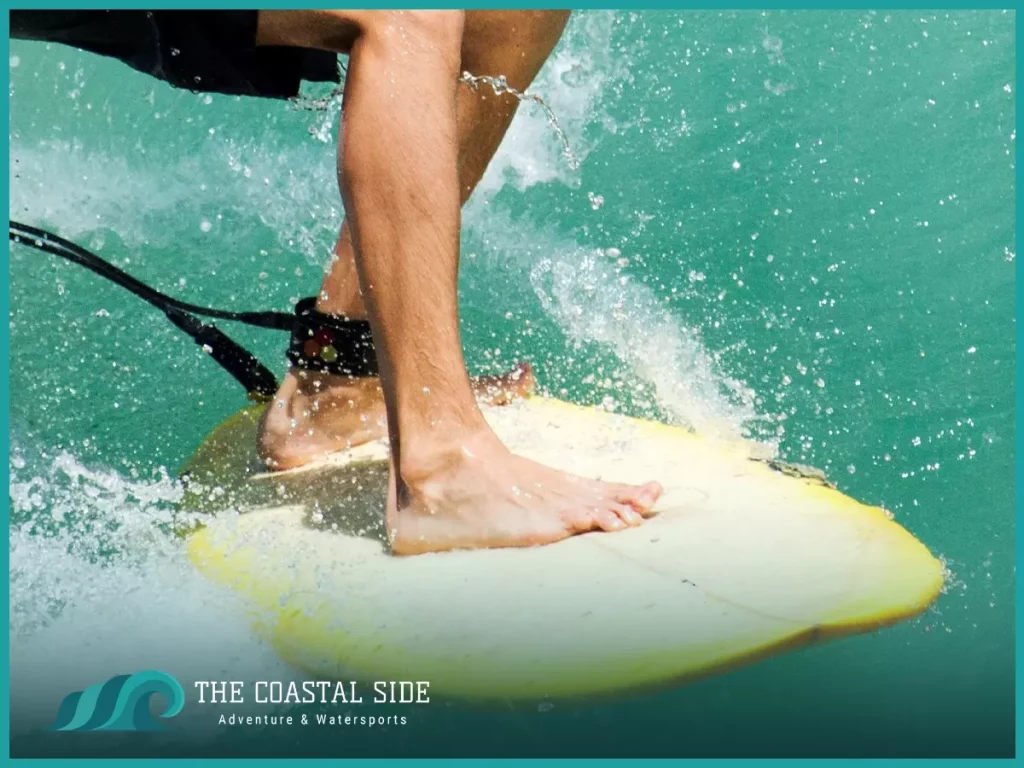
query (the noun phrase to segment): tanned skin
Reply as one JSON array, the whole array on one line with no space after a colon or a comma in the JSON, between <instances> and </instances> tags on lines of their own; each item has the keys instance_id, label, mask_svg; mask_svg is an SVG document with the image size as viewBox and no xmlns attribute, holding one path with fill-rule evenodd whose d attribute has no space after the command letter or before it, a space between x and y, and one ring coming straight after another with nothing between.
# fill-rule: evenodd
<instances>
[{"instance_id":1,"label":"tanned skin","mask_svg":"<svg viewBox=\"0 0 1024 768\"><path fill-rule=\"evenodd\" d=\"M339 183L347 215L335 251L337 258L322 287L317 309L370 321L381 374L379 380L293 372L287 376L260 426L260 448L269 465L283 468L301 465L325 453L387 435L392 459L385 521L393 553L404 555L451 549L540 545L592 530L615 531L643 523L662 491L656 482L638 486L599 482L557 471L509 452L483 419L477 397L500 404L533 388L533 373L524 365L502 376L472 382L466 371L459 332L457 290L461 206L481 178L515 114L517 100L458 84L461 72L504 77L517 90L527 89L560 37L569 14L562 11L260 11L257 44L305 47L349 54L338 156Z\"/></svg>"}]
</instances>

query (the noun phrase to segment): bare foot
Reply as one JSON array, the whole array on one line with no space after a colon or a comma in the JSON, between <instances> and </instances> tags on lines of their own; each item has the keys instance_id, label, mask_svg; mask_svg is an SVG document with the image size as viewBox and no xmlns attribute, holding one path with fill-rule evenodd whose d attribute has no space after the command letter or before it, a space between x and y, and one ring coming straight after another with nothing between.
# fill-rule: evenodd
<instances>
[{"instance_id":1,"label":"bare foot","mask_svg":"<svg viewBox=\"0 0 1024 768\"><path fill-rule=\"evenodd\" d=\"M261 418L258 431L258 451L270 469L281 470L301 466L321 456L363 444L386 435L387 430L384 401L379 379L345 377L314 373L299 375L290 372ZM501 376L487 376L474 379L472 386L479 401L492 405L504 405L533 391L536 384L532 368L528 363L522 363Z\"/></svg>"},{"instance_id":2,"label":"bare foot","mask_svg":"<svg viewBox=\"0 0 1024 768\"><path fill-rule=\"evenodd\" d=\"M418 453L421 461L402 459L403 469L397 489L394 474L391 478L385 523L394 554L405 555L465 548L525 547L550 543L592 530L617 531L641 524L663 491L658 482L639 486L600 482L557 471L509 452L493 432L486 428L454 446Z\"/></svg>"}]
</instances>

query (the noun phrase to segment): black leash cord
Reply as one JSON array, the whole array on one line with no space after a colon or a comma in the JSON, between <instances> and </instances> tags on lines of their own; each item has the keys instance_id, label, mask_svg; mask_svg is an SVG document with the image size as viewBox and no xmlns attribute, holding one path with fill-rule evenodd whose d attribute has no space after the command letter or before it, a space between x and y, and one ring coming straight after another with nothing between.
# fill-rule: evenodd
<instances>
[{"instance_id":1,"label":"black leash cord","mask_svg":"<svg viewBox=\"0 0 1024 768\"><path fill-rule=\"evenodd\" d=\"M138 297L161 310L174 325L188 335L245 388L250 397L257 399L270 399L277 390L278 383L273 373L262 364L254 355L214 326L203 322L196 315L239 322L258 327L276 330L291 330L295 315L276 311L256 312L235 312L203 307L180 301L156 290L83 248L50 232L10 220L9 240L66 259L82 266L126 289Z\"/></svg>"}]
</instances>

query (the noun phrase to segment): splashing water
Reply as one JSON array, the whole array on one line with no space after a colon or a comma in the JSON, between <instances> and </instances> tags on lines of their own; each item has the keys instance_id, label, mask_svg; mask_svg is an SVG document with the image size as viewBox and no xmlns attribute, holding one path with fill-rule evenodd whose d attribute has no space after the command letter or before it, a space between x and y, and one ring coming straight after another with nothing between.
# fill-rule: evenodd
<instances>
[{"instance_id":1,"label":"splashing water","mask_svg":"<svg viewBox=\"0 0 1024 768\"><path fill-rule=\"evenodd\" d=\"M754 391L741 382L722 374L718 362L704 347L698 331L681 326L676 318L659 306L660 302L650 289L623 278L602 251L576 247L558 258L542 259L530 272L530 282L544 309L563 329L574 343L596 342L610 349L629 369L631 374L652 383L660 406L678 422L700 431L705 437L731 440L747 437L747 426L757 419Z\"/></svg>"},{"instance_id":2,"label":"splashing water","mask_svg":"<svg viewBox=\"0 0 1024 768\"><path fill-rule=\"evenodd\" d=\"M730 440L748 436L761 423L769 418L758 413L755 391L726 373L720 355L708 350L698 329L682 324L653 289L634 279L618 250L587 247L553 228L534 225L524 229L523 221L490 205L484 211L473 207L463 248L466 256L462 279L468 301L467 313L491 313L495 305L522 308L536 301L544 315L553 321L571 347L555 355L560 363L590 343L612 353L621 365L611 361L612 369L599 372L596 360L585 363L583 372L560 383L588 387L591 396L625 394L634 415L663 419L698 430L706 437ZM511 333L522 340L527 358L546 346L529 321ZM511 275L508 281L495 282L499 270ZM610 389L601 380L607 377L613 380ZM553 379L545 384L558 387Z\"/></svg>"},{"instance_id":3,"label":"splashing water","mask_svg":"<svg viewBox=\"0 0 1024 768\"><path fill-rule=\"evenodd\" d=\"M50 459L40 456L25 457L15 446L10 463L11 534L10 539L10 624L12 691L19 701L19 724L25 727L47 726L63 696L113 676L156 667L171 673L190 691L194 680L220 679L241 673L255 679L269 673L289 680L295 675L263 642L253 637L242 605L236 597L207 582L190 566L179 540L167 530L174 504L182 497L181 485L160 468L147 479L131 477L105 468L86 466L65 451ZM196 726L209 727L199 717Z\"/></svg>"},{"instance_id":4,"label":"splashing water","mask_svg":"<svg viewBox=\"0 0 1024 768\"><path fill-rule=\"evenodd\" d=\"M580 166L580 161L573 152L568 137L559 122L554 112L545 100L537 94L519 91L508 85L506 77L502 75L497 77L485 76L476 76L464 71L459 81L467 84L475 90L484 84L489 85L496 95L510 94L522 102L531 102L539 105L546 117L548 124L554 131L562 147L562 154L572 170L578 170Z\"/></svg>"}]
</instances>

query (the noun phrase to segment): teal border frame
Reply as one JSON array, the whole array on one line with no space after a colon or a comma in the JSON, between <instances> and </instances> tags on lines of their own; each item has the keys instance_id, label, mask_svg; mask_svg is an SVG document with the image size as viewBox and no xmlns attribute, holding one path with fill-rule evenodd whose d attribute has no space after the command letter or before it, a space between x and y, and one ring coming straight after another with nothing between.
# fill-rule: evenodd
<instances>
[{"instance_id":1,"label":"teal border frame","mask_svg":"<svg viewBox=\"0 0 1024 768\"><path fill-rule=\"evenodd\" d=\"M0 382L0 391L2 399L2 438L3 452L8 461L10 456L10 375L10 336L9 325L5 325L2 334L4 376ZM9 704L10 678L10 638L8 633L2 639L4 655L7 660L2 669L2 681L5 694L0 701L0 731L9 755L10 729ZM9 248L5 250L4 273L7 278L7 287L0 295L3 313L9 317L10 301L10 253ZM9 14L5 12L0 20L2 39L3 58L9 58ZM10 590L9 585L3 592L2 599L5 615L10 615ZM3 553L6 574L10 572L10 546ZM9 104L5 101L2 108L5 122L9 122ZM9 208L9 187L3 187L4 206ZM10 161L10 150L4 154L3 162L5 169L9 169ZM10 507L8 506L5 521L9 539L10 521ZM10 86L9 71L6 79L8 90Z\"/></svg>"},{"instance_id":2,"label":"teal border frame","mask_svg":"<svg viewBox=\"0 0 1024 768\"><path fill-rule=\"evenodd\" d=\"M688 3L683 0L626 0L595 2L558 3L542 0L524 4L517 2L501 3L492 1L466 4L474 8L560 8L568 5L581 9L643 9L709 8L706 4ZM582 759L564 760L497 759L465 760L426 759L357 759L345 761L350 767L406 764L436 768L456 762L484 766L536 765L542 766L591 764L599 761ZM0 22L2 57L9 58L9 9L31 7L61 9L77 7L138 8L141 3L117 1L102 3L44 0L40 2L6 3ZM10 389L9 372L10 334L8 325L4 325L0 339L5 355L3 364L5 374L0 382L2 402L2 443L5 456L10 457ZM3 757L8 758L10 739L10 706L9 633L0 640L7 662L0 671L5 694L0 700L0 734L6 746ZM787 759L675 759L669 760L644 760L645 765L730 766L753 763L780 766L789 766L795 761ZM740 0L726 5L729 9L752 8L779 9L850 9L869 6L859 3L816 2L760 3ZM149 759L118 759L117 766L168 765L248 765L255 761L248 759ZM1022 475L1022 461L1019 450L1024 393L1018 386L1015 401L1015 483L1019 485ZM111 762L106 759L9 759L10 764L28 766L86 764L104 766ZM930 764L939 760L860 760L816 759L800 761L805 765L844 765L854 762L869 762L875 765ZM407 2L389 3L372 0L357 5L364 8L399 8L406 9L451 7L449 3ZM961 9L970 6L966 3L941 0L933 3L894 4L901 9ZM278 2L259 3L262 8L288 8L329 7L321 3ZM193 0L162 0L160 8L197 8L203 5ZM211 5L221 8L248 8L254 4L237 0L221 0ZM1015 326L1015 371L1019 371L1021 330ZM1016 737L1019 744L1024 716L1018 704L1015 715ZM1019 650L1020 638L1019 631L1024 608L1018 598L1015 611ZM1018 662L1015 666L1015 688L1019 696L1024 673ZM9 315L10 293L9 286L0 296L3 313ZM286 759L259 760L260 765L292 765L295 761ZM303 759L302 764L333 765L338 760L320 759ZM3 591L2 604L9 615L10 589ZM1012 764L1017 760L985 760L986 765ZM9 123L9 102L3 102L2 109L3 120ZM1015 561L1020 566L1019 536L1015 535ZM1019 282L1015 287L1016 307L1021 305L1021 290ZM5 253L5 275L9 276L10 254L8 249ZM990 8L1018 8L1016 3L1003 5L985 5ZM3 200L9 208L9 188L3 187ZM9 574L9 546L2 554ZM1018 84L1023 67L1018 57L1016 73ZM1021 519L1018 499L1015 503L1015 519ZM627 760L602 760L599 762L625 764ZM7 151L2 162L9 169L10 157ZM1016 202L1018 217L1022 206L1019 197ZM1020 35L1015 28L1015 44ZM5 79L9 89L9 69Z\"/></svg>"}]
</instances>

